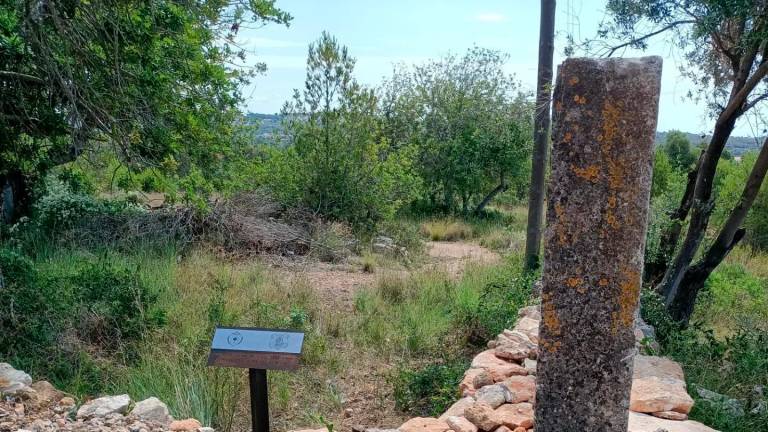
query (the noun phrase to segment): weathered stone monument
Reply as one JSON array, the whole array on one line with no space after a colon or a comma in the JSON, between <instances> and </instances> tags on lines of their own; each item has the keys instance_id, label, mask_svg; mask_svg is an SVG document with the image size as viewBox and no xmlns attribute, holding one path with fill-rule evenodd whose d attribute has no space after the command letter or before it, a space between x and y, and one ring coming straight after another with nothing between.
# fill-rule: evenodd
<instances>
[{"instance_id":1,"label":"weathered stone monument","mask_svg":"<svg viewBox=\"0 0 768 432\"><path fill-rule=\"evenodd\" d=\"M568 59L559 67L553 102L554 117L552 169L548 192L547 228L545 242L535 424L537 432L626 432L634 350L633 325L638 304L651 180L654 136L656 126L662 62L658 56L638 59Z\"/></svg>"}]
</instances>

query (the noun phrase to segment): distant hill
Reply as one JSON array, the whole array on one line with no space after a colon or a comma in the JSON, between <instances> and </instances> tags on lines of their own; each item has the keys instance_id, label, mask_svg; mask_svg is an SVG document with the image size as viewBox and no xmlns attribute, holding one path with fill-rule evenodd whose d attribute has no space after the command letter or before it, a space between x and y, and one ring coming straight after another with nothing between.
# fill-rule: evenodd
<instances>
[{"instance_id":1,"label":"distant hill","mask_svg":"<svg viewBox=\"0 0 768 432\"><path fill-rule=\"evenodd\" d=\"M278 114L248 113L245 120L250 124L258 124L258 128L254 134L254 137L257 141L274 143L277 136L280 142L284 142L281 122L282 116ZM754 151L759 150L762 139L758 139L747 137L730 136L726 148L735 156L739 156L749 151ZM702 138L700 134L685 133L694 148L703 141L707 141L712 137L708 135ZM655 139L656 145L663 144L666 140L667 132L661 132L657 131Z\"/></svg>"},{"instance_id":2,"label":"distant hill","mask_svg":"<svg viewBox=\"0 0 768 432\"><path fill-rule=\"evenodd\" d=\"M747 152L759 150L762 142L764 138L758 138L731 136L727 142L726 147L733 156L740 156ZM703 141L708 142L712 135L707 135L703 137L699 134L685 133L693 146L696 147ZM655 141L657 146L658 145L665 143L668 132L658 132L657 130Z\"/></svg>"},{"instance_id":3,"label":"distant hill","mask_svg":"<svg viewBox=\"0 0 768 432\"><path fill-rule=\"evenodd\" d=\"M272 141L276 137L283 137L281 119L282 118L280 114L247 113L246 118L246 122L251 125L258 124L258 128L254 134L255 141Z\"/></svg>"}]
</instances>

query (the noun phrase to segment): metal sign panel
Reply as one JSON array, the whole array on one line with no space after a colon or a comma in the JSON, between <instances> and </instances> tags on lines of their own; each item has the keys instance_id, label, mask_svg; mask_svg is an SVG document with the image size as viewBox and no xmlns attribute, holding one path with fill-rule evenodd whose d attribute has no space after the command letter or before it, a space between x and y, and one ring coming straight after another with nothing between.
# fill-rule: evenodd
<instances>
[{"instance_id":1,"label":"metal sign panel","mask_svg":"<svg viewBox=\"0 0 768 432\"><path fill-rule=\"evenodd\" d=\"M303 344L304 333L300 331L253 328L229 327L216 327L207 364L214 366L235 367L262 369L292 370L297 368Z\"/></svg>"}]
</instances>

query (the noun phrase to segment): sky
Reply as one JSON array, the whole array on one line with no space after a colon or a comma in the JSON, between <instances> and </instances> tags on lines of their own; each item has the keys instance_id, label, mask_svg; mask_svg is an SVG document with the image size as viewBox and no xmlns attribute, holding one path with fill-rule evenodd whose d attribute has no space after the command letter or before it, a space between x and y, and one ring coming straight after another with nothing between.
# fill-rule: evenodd
<instances>
[{"instance_id":1,"label":"sky","mask_svg":"<svg viewBox=\"0 0 768 432\"><path fill-rule=\"evenodd\" d=\"M448 53L461 54L475 45L508 53L511 57L505 68L520 81L524 89L534 92L536 82L538 47L539 2L535 0L291 0L277 0L277 6L294 16L289 27L271 24L258 28L240 29L239 40L248 52L247 63L265 62L268 70L254 79L244 91L245 109L250 112L276 113L293 94L293 89L303 87L308 43L317 39L325 29L350 49L350 54L356 58L355 77L363 84L375 86L392 73L393 65L398 63L413 64L440 57ZM710 132L714 121L708 117L706 107L685 97L693 88L692 84L680 74L681 53L663 39L652 43L646 52L628 51L624 56L661 55L664 59L658 130L663 131L675 129L698 134ZM557 5L554 65L562 63L567 34L573 34L577 41L593 37L601 20L605 17L604 0L559 0ZM759 135L754 124L742 120L733 135L748 136Z\"/></svg>"}]
</instances>

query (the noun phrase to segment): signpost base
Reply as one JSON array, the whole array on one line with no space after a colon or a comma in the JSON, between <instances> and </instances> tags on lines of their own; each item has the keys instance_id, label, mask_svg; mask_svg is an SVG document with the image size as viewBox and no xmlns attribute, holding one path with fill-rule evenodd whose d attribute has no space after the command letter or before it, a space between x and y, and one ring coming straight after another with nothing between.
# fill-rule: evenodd
<instances>
[{"instance_id":1,"label":"signpost base","mask_svg":"<svg viewBox=\"0 0 768 432\"><path fill-rule=\"evenodd\" d=\"M249 379L251 406L252 428L252 432L269 432L270 428L269 423L268 393L267 376L267 371L264 369L251 369L249 371Z\"/></svg>"}]
</instances>

